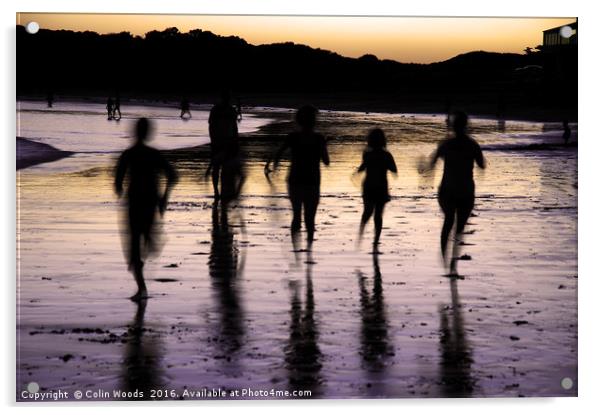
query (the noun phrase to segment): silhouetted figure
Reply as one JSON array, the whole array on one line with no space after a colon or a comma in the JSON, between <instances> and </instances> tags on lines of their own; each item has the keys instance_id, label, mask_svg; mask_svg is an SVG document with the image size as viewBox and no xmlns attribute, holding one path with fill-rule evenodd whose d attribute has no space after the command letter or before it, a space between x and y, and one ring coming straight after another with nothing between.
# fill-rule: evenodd
<instances>
[{"instance_id":1,"label":"silhouetted figure","mask_svg":"<svg viewBox=\"0 0 602 415\"><path fill-rule=\"evenodd\" d=\"M107 100L106 106L107 114L107 118L108 120L112 120L113 119L114 107L114 102L111 96Z\"/></svg>"},{"instance_id":2,"label":"silhouetted figure","mask_svg":"<svg viewBox=\"0 0 602 415\"><path fill-rule=\"evenodd\" d=\"M450 279L451 301L450 307L441 306L439 309L440 319L440 351L441 355L440 366L440 374L442 391L442 395L446 397L471 397L475 386L475 381L472 376L471 371L473 360L472 355L472 351L466 338L461 304L459 298L456 279Z\"/></svg>"},{"instance_id":3,"label":"silhouetted figure","mask_svg":"<svg viewBox=\"0 0 602 415\"><path fill-rule=\"evenodd\" d=\"M373 263L374 273L371 291L367 287L368 277L358 271L358 276L361 311L361 345L360 352L362 359L362 365L367 372L372 384L371 392L377 396L385 396L383 388L387 383L382 375L386 368L388 360L394 355L393 347L390 343L388 331L389 331L383 292L382 277L377 254L373 254Z\"/></svg>"},{"instance_id":4,"label":"silhouetted figure","mask_svg":"<svg viewBox=\"0 0 602 415\"><path fill-rule=\"evenodd\" d=\"M123 339L125 343L123 364L122 383L121 387L124 392L139 393L137 397L127 398L129 400L151 400L151 391L161 389L163 386L161 364L161 343L160 336L156 333L145 328L144 320L147 303L147 299L143 299L137 303L135 316L132 322L128 327L126 335Z\"/></svg>"},{"instance_id":5,"label":"silhouetted figure","mask_svg":"<svg viewBox=\"0 0 602 415\"><path fill-rule=\"evenodd\" d=\"M445 102L445 107L444 111L445 111L446 118L445 123L446 121L446 125L448 128L451 124L451 113L452 103L450 98L448 97L446 97Z\"/></svg>"},{"instance_id":6,"label":"silhouetted figure","mask_svg":"<svg viewBox=\"0 0 602 415\"><path fill-rule=\"evenodd\" d=\"M231 96L229 91L222 91L220 102L211 109L209 119L209 127L211 154L211 160L206 175L211 173L214 192L214 197L217 201L220 197L219 182L220 176L220 171L229 154L237 153L237 150L232 152L231 148L238 148L238 126L237 121L238 115L236 110L231 103Z\"/></svg>"},{"instance_id":7,"label":"silhouetted figure","mask_svg":"<svg viewBox=\"0 0 602 415\"><path fill-rule=\"evenodd\" d=\"M301 215L303 210L309 250L314 239L315 223L315 217L320 197L320 183L321 179L320 162L329 165L330 161L324 136L314 131L318 110L311 106L304 106L297 111L296 116L299 131L289 134L282 145L276 153L273 159L273 171L277 170L282 156L288 148L291 153L291 160L288 178L288 190L293 212L293 219L291 225L291 229L294 239L296 234L301 228ZM269 179L269 175L272 171L269 166L272 161L270 158L265 165L264 172Z\"/></svg>"},{"instance_id":8,"label":"silhouetted figure","mask_svg":"<svg viewBox=\"0 0 602 415\"><path fill-rule=\"evenodd\" d=\"M117 94L113 104L112 114L112 118L118 121L119 120L121 119L122 115L120 109L120 98L119 94ZM118 117L117 115L118 113Z\"/></svg>"},{"instance_id":9,"label":"silhouetted figure","mask_svg":"<svg viewBox=\"0 0 602 415\"><path fill-rule=\"evenodd\" d=\"M183 97L180 104L180 108L181 112L180 114L180 118L185 119L190 119L192 116L190 110L190 105L189 101L187 97Z\"/></svg>"},{"instance_id":10,"label":"silhouetted figure","mask_svg":"<svg viewBox=\"0 0 602 415\"><path fill-rule=\"evenodd\" d=\"M238 119L237 117L238 122L242 121L242 109L241 102L240 98L237 98L236 111L237 109Z\"/></svg>"},{"instance_id":11,"label":"silhouetted figure","mask_svg":"<svg viewBox=\"0 0 602 415\"><path fill-rule=\"evenodd\" d=\"M569 144L571 136L571 130L569 125L568 120L564 119L562 125L563 123L563 136L562 134L563 141L565 146Z\"/></svg>"},{"instance_id":12,"label":"silhouetted figure","mask_svg":"<svg viewBox=\"0 0 602 415\"><path fill-rule=\"evenodd\" d=\"M54 100L54 95L52 91L49 91L46 98L47 102L47 107L52 109Z\"/></svg>"},{"instance_id":13,"label":"silhouetted figure","mask_svg":"<svg viewBox=\"0 0 602 415\"><path fill-rule=\"evenodd\" d=\"M137 293L131 297L134 302L149 297L143 275L144 260L147 254L156 251L156 244L154 232L157 210L162 217L165 212L170 192L177 180L176 172L162 154L157 150L144 144L151 132L151 125L149 119L141 118L136 122L135 129L136 143L123 152L119 158L116 169L115 180L115 191L120 197L123 193L124 178L128 177L127 202L129 241L129 269L133 272L138 288ZM162 175L167 179L165 189L161 192L159 188L159 180Z\"/></svg>"},{"instance_id":14,"label":"silhouetted figure","mask_svg":"<svg viewBox=\"0 0 602 415\"><path fill-rule=\"evenodd\" d=\"M285 348L285 359L289 377L289 386L291 390L310 390L313 398L320 394L320 373L322 366L322 354L318 344L319 336L319 328L315 318L315 305L313 289L312 272L313 262L309 251L306 263L305 296L304 305L300 294L299 281L295 281L290 284L291 292L290 324L289 329L290 333L288 343Z\"/></svg>"},{"instance_id":15,"label":"silhouetted figure","mask_svg":"<svg viewBox=\"0 0 602 415\"><path fill-rule=\"evenodd\" d=\"M383 213L385 205L390 201L387 174L390 171L397 174L397 168L393 157L386 149L386 138L383 130L377 128L370 131L367 140L367 147L363 154L362 162L357 171L358 173L366 170L366 174L363 184L363 198L364 208L360 223L359 238L361 240L365 226L374 213L374 220L375 230L373 246L373 252L377 253L377 246L379 242L382 229Z\"/></svg>"},{"instance_id":16,"label":"silhouetted figure","mask_svg":"<svg viewBox=\"0 0 602 415\"><path fill-rule=\"evenodd\" d=\"M466 135L466 131L468 119L464 112L456 112L453 119L454 136L441 142L431 159L430 165L432 169L440 157L444 162L444 171L438 194L438 200L445 217L441 235L441 250L443 261L447 265L447 248L449 235L455 222L456 226L452 258L450 262L450 276L458 276L456 267L458 251L465 225L474 207L475 191L473 176L473 168L475 161L480 168L485 168L485 163L480 146L475 140Z\"/></svg>"}]
</instances>

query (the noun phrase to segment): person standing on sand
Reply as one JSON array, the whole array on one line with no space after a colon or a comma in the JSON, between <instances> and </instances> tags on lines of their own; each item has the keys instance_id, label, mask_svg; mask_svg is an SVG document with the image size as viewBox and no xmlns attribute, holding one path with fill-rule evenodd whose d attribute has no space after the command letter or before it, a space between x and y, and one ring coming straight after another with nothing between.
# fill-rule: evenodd
<instances>
[{"instance_id":1,"label":"person standing on sand","mask_svg":"<svg viewBox=\"0 0 602 415\"><path fill-rule=\"evenodd\" d=\"M264 172L269 181L269 174L277 170L283 153L290 148L291 152L291 160L288 178L288 191L293 210L293 217L291 225L291 230L294 241L301 228L301 214L303 209L304 219L307 232L308 250L313 242L315 229L315 217L320 197L320 161L328 166L330 161L325 137L314 131L318 110L311 106L303 106L296 112L296 121L300 130L289 134L273 158L273 171L269 167L272 159L268 160L264 168Z\"/></svg>"},{"instance_id":2,"label":"person standing on sand","mask_svg":"<svg viewBox=\"0 0 602 415\"><path fill-rule=\"evenodd\" d=\"M186 120L191 118L192 116L190 110L190 105L189 101L187 97L183 97L180 104L180 108L181 112L180 114L180 118Z\"/></svg>"},{"instance_id":3,"label":"person standing on sand","mask_svg":"<svg viewBox=\"0 0 602 415\"><path fill-rule=\"evenodd\" d=\"M386 149L386 138L383 130L379 128L374 128L369 134L367 140L368 148L363 152L362 162L356 173L366 171L366 175L363 183L363 198L364 208L360 225L358 243L361 241L364 231L365 226L373 214L375 230L373 246L373 252L378 253L377 246L379 242L382 229L383 213L385 205L390 201L388 186L387 173L390 171L396 175L397 169L393 156Z\"/></svg>"},{"instance_id":4,"label":"person standing on sand","mask_svg":"<svg viewBox=\"0 0 602 415\"><path fill-rule=\"evenodd\" d=\"M569 126L568 120L564 119L566 120L563 120L563 141L565 146L567 146L569 143L571 135L571 130Z\"/></svg>"},{"instance_id":5,"label":"person standing on sand","mask_svg":"<svg viewBox=\"0 0 602 415\"><path fill-rule=\"evenodd\" d=\"M238 113L232 104L230 92L226 90L222 92L220 102L213 106L210 112L209 121L209 129L211 158L209 166L206 172L206 177L211 173L215 200L220 200L220 192L219 188L220 172L223 164L227 162L227 157L231 154L238 154Z\"/></svg>"},{"instance_id":6,"label":"person standing on sand","mask_svg":"<svg viewBox=\"0 0 602 415\"><path fill-rule=\"evenodd\" d=\"M121 119L122 115L120 109L120 96L121 95L117 94L115 100L113 104L112 114L112 118L118 121ZM119 116L117 118L117 114L118 112Z\"/></svg>"},{"instance_id":7,"label":"person standing on sand","mask_svg":"<svg viewBox=\"0 0 602 415\"><path fill-rule=\"evenodd\" d=\"M144 259L148 253L156 251L156 244L154 232L157 210L162 217L166 209L170 192L177 181L177 174L171 165L159 151L145 144L153 127L147 118L141 118L136 122L135 129L136 143L123 152L119 158L116 168L114 185L115 191L120 198L123 194L123 184L127 174L128 181L127 197L126 201L128 214L129 246L128 258L129 268L133 273L138 287L137 293L130 298L134 301L140 301L148 296L143 274ZM166 182L164 191L160 193L159 180L161 175L165 176Z\"/></svg>"},{"instance_id":8,"label":"person standing on sand","mask_svg":"<svg viewBox=\"0 0 602 415\"><path fill-rule=\"evenodd\" d=\"M475 162L481 169L485 169L485 161L479 144L466 134L468 119L466 113L458 111L454 114L452 127L454 132L454 136L441 142L432 156L429 168L433 169L440 157L444 162L444 171L438 194L439 204L444 214L444 221L441 233L441 251L444 264L447 264L447 249L449 236L455 221L456 227L452 255L450 263L450 276L457 276L457 270L456 266L459 246L465 226L474 206L475 192L475 186L473 178L473 168Z\"/></svg>"},{"instance_id":9,"label":"person standing on sand","mask_svg":"<svg viewBox=\"0 0 602 415\"><path fill-rule=\"evenodd\" d=\"M107 115L107 119L112 121L113 117L114 103L112 97L108 97L106 105Z\"/></svg>"}]
</instances>

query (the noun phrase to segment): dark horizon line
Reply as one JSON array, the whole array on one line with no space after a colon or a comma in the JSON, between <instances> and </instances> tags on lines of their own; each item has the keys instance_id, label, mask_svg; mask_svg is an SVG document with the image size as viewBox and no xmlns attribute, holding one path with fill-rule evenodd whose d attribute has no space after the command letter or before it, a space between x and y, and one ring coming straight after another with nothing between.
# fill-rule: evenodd
<instances>
[{"instance_id":1,"label":"dark horizon line","mask_svg":"<svg viewBox=\"0 0 602 415\"><path fill-rule=\"evenodd\" d=\"M379 61L386 62L394 62L403 65L428 65L442 63L452 60L460 56L472 53L480 53L514 55L522 56L522 54L514 52L499 52L482 50L472 50L460 53L447 59L429 62L428 63L420 62L403 62L398 60L387 58L380 58L374 54L368 52L356 57L343 55L338 52L308 45L304 43L297 43L293 41L286 41L270 43L254 44L249 42L243 37L236 35L223 35L217 34L209 30L198 28L191 29L187 32L181 32L179 28L175 26L169 26L162 29L154 29L146 32L142 35L135 34L126 30L119 32L112 32L100 33L93 30L84 30L84 31L69 29L50 29L40 28L40 31L43 30L51 32L58 32L62 31L76 33L93 33L99 36L116 35L126 33L135 38L145 39L148 33L155 32L161 33L169 29L176 28L180 34L189 34L193 31L198 30L205 33L209 33L214 36L222 38L236 38L240 39L249 45L256 47L289 44L300 46L307 47L313 50L328 52L348 59L360 59L366 56L375 56ZM17 27L22 27L25 31L25 25L17 23ZM92 14L90 13L64 13L67 14ZM110 15L114 13L91 13L94 14L103 14ZM137 15L137 13L123 13L128 14ZM49 12L45 14L57 14Z\"/></svg>"}]
</instances>

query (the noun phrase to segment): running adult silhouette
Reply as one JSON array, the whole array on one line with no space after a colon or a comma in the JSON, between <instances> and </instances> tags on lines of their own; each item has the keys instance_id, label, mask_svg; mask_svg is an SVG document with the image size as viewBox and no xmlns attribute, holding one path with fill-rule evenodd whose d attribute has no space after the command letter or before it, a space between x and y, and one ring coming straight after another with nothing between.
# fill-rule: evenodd
<instances>
[{"instance_id":1,"label":"running adult silhouette","mask_svg":"<svg viewBox=\"0 0 602 415\"><path fill-rule=\"evenodd\" d=\"M450 276L457 276L457 262L460 244L466 223L474 207L475 193L475 186L473 178L473 168L475 162L480 168L485 169L485 161L479 144L466 134L468 119L466 113L458 111L454 114L452 127L454 132L452 137L441 142L431 158L430 167L433 168L440 157L444 162L444 168L442 180L438 192L438 202L445 216L440 238L441 252L444 263L447 268L448 239L455 222L455 234L452 255L449 266Z\"/></svg>"},{"instance_id":2,"label":"running adult silhouette","mask_svg":"<svg viewBox=\"0 0 602 415\"><path fill-rule=\"evenodd\" d=\"M307 235L308 249L310 249L314 239L315 225L315 218L320 197L320 184L321 180L320 163L330 165L330 160L325 137L314 131L316 124L318 110L311 106L303 106L296 112L296 120L299 130L289 134L273 158L268 160L264 168L264 172L268 180L271 173L277 170L281 159L286 150L290 149L291 158L288 179L288 191L293 211L293 217L291 225L293 241L301 228L301 217L303 213ZM273 170L270 169L270 164L273 160Z\"/></svg>"},{"instance_id":3,"label":"running adult silhouette","mask_svg":"<svg viewBox=\"0 0 602 415\"><path fill-rule=\"evenodd\" d=\"M138 289L135 295L130 298L135 302L149 297L143 274L144 259L149 254L157 251L156 237L154 228L157 212L162 216L165 212L170 192L177 181L177 174L171 165L159 151L149 146L145 143L151 134L152 126L149 120L141 117L135 124L135 143L120 155L116 168L114 187L117 194L120 198L124 192L123 185L127 176L128 184L126 198L129 239L128 255L129 269L133 272ZM166 180L165 188L161 191L159 186L160 176L164 176Z\"/></svg>"},{"instance_id":4,"label":"running adult silhouette","mask_svg":"<svg viewBox=\"0 0 602 415\"><path fill-rule=\"evenodd\" d=\"M228 90L222 92L220 100L210 111L209 122L210 145L211 151L211 160L206 175L211 174L214 193L214 198L219 201L220 195L219 183L221 167L227 162L227 158L232 154L238 154L238 113L231 101L231 94Z\"/></svg>"}]
</instances>

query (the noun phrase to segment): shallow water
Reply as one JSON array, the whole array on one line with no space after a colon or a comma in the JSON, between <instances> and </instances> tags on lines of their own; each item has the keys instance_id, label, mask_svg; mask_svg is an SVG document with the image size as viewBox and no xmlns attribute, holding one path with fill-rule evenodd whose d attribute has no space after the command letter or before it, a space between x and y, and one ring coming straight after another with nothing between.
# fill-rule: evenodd
<instances>
[{"instance_id":1,"label":"shallow water","mask_svg":"<svg viewBox=\"0 0 602 415\"><path fill-rule=\"evenodd\" d=\"M151 298L143 308L127 300L136 287L122 256L118 204L111 189L113 155L90 154L86 160L75 157L19 171L19 262L17 396L30 381L38 382L44 390L123 390L174 389L181 396L183 390L210 388L288 391L309 389L314 397L337 398L364 397L529 396L576 396L577 386L577 153L575 148L524 149L529 144L561 142L559 126L525 122L507 122L503 133L492 120L472 120L472 135L482 144L489 168L476 174L477 202L462 249L472 260L460 261L459 270L467 279L454 281L444 278L437 251L441 217L435 196L441 168L431 177L419 176L416 166L447 133L441 116L324 112L319 127L328 137L332 166L323 169L321 199L313 254L293 251L288 230L290 215L284 182L286 162L271 187L263 176L263 162L275 144L252 139L244 146L248 179L243 196L226 220L212 209L211 185L199 178L207 163L201 156L175 160L181 177L163 222L164 250L145 266ZM398 178L390 177L392 200L386 207L380 256L370 255L371 223L362 246L356 249L356 234L361 212L360 178L351 175L361 158L364 134L376 124L384 128L399 169ZM20 119L21 137L42 137L60 149L102 151L105 120L100 109L83 128L76 108L62 114L47 134L41 134L53 113L31 111ZM194 132L207 127L195 113L194 121L158 121L158 145L167 141L164 128ZM126 129L107 138L112 152L123 147ZM77 132L96 122L95 135L80 145ZM576 382L569 391L560 386L565 376ZM177 147L191 146L184 132ZM161 113L175 109L152 109Z\"/></svg>"}]
</instances>

